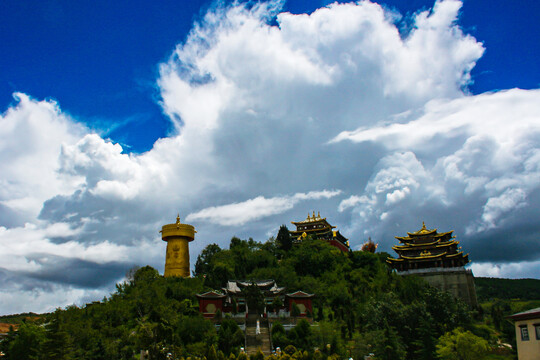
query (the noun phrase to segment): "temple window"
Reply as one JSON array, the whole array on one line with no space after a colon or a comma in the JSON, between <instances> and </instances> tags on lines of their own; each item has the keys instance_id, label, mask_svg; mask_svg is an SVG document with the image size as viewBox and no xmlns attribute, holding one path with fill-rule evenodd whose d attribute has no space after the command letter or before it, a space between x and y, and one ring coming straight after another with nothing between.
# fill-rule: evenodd
<instances>
[{"instance_id":1,"label":"temple window","mask_svg":"<svg viewBox=\"0 0 540 360\"><path fill-rule=\"evenodd\" d=\"M534 324L536 337L537 340L540 340L540 324Z\"/></svg>"},{"instance_id":2,"label":"temple window","mask_svg":"<svg viewBox=\"0 0 540 360\"><path fill-rule=\"evenodd\" d=\"M529 341L529 335L527 325L521 325L520 328L521 336L521 340L524 341Z\"/></svg>"}]
</instances>

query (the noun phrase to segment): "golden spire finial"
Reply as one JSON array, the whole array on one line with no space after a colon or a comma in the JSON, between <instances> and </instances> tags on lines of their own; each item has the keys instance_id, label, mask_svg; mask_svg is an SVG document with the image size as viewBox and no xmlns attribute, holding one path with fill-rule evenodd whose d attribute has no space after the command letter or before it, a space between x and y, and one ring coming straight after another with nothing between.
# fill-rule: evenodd
<instances>
[{"instance_id":1,"label":"golden spire finial","mask_svg":"<svg viewBox=\"0 0 540 360\"><path fill-rule=\"evenodd\" d=\"M320 220L320 213L319 211L317 216Z\"/></svg>"},{"instance_id":2,"label":"golden spire finial","mask_svg":"<svg viewBox=\"0 0 540 360\"><path fill-rule=\"evenodd\" d=\"M309 211L308 213L307 220L308 220L312 219L310 217Z\"/></svg>"},{"instance_id":3,"label":"golden spire finial","mask_svg":"<svg viewBox=\"0 0 540 360\"><path fill-rule=\"evenodd\" d=\"M176 224L180 224L180 221L179 212L176 219Z\"/></svg>"},{"instance_id":4,"label":"golden spire finial","mask_svg":"<svg viewBox=\"0 0 540 360\"><path fill-rule=\"evenodd\" d=\"M421 223L423 223L422 228L422 230L426 230L426 227L424 221Z\"/></svg>"},{"instance_id":5,"label":"golden spire finial","mask_svg":"<svg viewBox=\"0 0 540 360\"><path fill-rule=\"evenodd\" d=\"M315 219L316 218L315 211L313 211L313 219Z\"/></svg>"}]
</instances>

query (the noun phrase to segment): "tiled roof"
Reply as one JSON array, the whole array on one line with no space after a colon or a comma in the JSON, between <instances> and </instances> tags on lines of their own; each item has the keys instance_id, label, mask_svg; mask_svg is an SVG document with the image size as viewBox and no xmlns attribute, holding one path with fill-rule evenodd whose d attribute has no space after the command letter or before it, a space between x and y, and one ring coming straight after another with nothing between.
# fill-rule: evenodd
<instances>
[{"instance_id":1,"label":"tiled roof","mask_svg":"<svg viewBox=\"0 0 540 360\"><path fill-rule=\"evenodd\" d=\"M514 320L519 320L536 319L540 319L540 307L511 315L506 318L508 318Z\"/></svg>"}]
</instances>

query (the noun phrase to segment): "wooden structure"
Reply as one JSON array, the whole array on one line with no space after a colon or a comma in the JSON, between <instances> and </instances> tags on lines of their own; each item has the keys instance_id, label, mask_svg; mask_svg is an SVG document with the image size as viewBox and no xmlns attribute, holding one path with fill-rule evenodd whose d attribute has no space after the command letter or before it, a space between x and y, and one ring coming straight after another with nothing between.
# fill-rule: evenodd
<instances>
[{"instance_id":1,"label":"wooden structure","mask_svg":"<svg viewBox=\"0 0 540 360\"><path fill-rule=\"evenodd\" d=\"M296 292L285 295L285 304L287 309L292 315L292 310L293 304L297 304L296 305L300 311L299 317L305 317L309 314L313 314L312 301L314 294L309 294L305 292L301 291L296 291Z\"/></svg>"},{"instance_id":2,"label":"wooden structure","mask_svg":"<svg viewBox=\"0 0 540 360\"><path fill-rule=\"evenodd\" d=\"M209 291L202 294L195 294L199 302L199 312L202 313L205 318L213 318L218 310L223 313L224 301L226 296L220 293L213 291Z\"/></svg>"},{"instance_id":3,"label":"wooden structure","mask_svg":"<svg viewBox=\"0 0 540 360\"><path fill-rule=\"evenodd\" d=\"M422 228L415 232L408 232L406 237L396 237L402 245L393 246L392 249L398 254L398 258L388 258L387 263L401 275L413 275L420 276L432 286L448 292L467 303L471 307L477 307L477 301L473 275L471 270L463 268L469 263L468 254L463 254L458 242L453 235L453 231L438 233L436 229L427 229L423 222Z\"/></svg>"},{"instance_id":4,"label":"wooden structure","mask_svg":"<svg viewBox=\"0 0 540 360\"><path fill-rule=\"evenodd\" d=\"M403 271L433 268L449 268L462 267L469 263L468 254L464 255L459 244L452 235L453 231L441 233L437 233L437 229L428 230L423 222L422 228L415 232L408 232L406 237L396 237L403 245L392 246L392 249L398 253L399 258L388 258L387 262L391 265L390 266L398 271Z\"/></svg>"},{"instance_id":5,"label":"wooden structure","mask_svg":"<svg viewBox=\"0 0 540 360\"><path fill-rule=\"evenodd\" d=\"M312 303L312 299L314 295L301 291L285 294L285 288L278 286L274 280L258 280L254 281L236 280L229 280L226 286L220 291L210 291L196 295L199 302L199 311L207 318L213 318L218 309L223 313L236 314L243 316L250 314L262 315L265 318L268 314L270 308L275 315L279 313L288 316L292 308L294 302L300 311L299 317L304 317L313 312ZM252 287L256 287L256 297L261 301L262 311L250 304L249 293L253 291ZM278 309L273 309L277 297L280 300L276 302L282 305Z\"/></svg>"},{"instance_id":6,"label":"wooden structure","mask_svg":"<svg viewBox=\"0 0 540 360\"><path fill-rule=\"evenodd\" d=\"M305 220L291 223L296 226L296 230L290 231L290 235L294 242L300 242L308 237L308 236L317 239L325 240L331 245L345 252L350 251L349 242L338 230L333 230L337 227L331 225L324 217L322 219L319 212L316 216L314 211L311 217L309 213Z\"/></svg>"}]
</instances>

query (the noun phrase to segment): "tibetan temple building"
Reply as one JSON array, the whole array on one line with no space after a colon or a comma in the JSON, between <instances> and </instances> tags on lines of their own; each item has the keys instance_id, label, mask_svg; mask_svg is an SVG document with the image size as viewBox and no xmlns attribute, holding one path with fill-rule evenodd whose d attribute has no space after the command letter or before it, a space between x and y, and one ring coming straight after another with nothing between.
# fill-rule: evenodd
<instances>
[{"instance_id":1,"label":"tibetan temple building","mask_svg":"<svg viewBox=\"0 0 540 360\"><path fill-rule=\"evenodd\" d=\"M348 239L343 236L338 230L333 230L337 227L331 225L324 217L322 219L319 212L316 216L314 211L312 216L308 215L306 220L297 222L290 222L297 227L295 231L290 231L290 234L294 242L300 242L309 236L313 238L327 241L331 245L345 252L351 251L350 250Z\"/></svg>"},{"instance_id":2,"label":"tibetan temple building","mask_svg":"<svg viewBox=\"0 0 540 360\"><path fill-rule=\"evenodd\" d=\"M313 312L311 300L315 294L309 294L302 291L297 291L293 293L286 293L284 286L279 288L274 280L245 281L239 280L230 280L222 291L211 291L196 295L199 301L199 310L206 318L213 318L218 309L223 313L235 314L241 316L245 316L249 314L261 312L265 317L270 314L277 316L282 315L289 316L293 305L295 303L300 311L300 317L304 317ZM261 311L250 307L246 298L246 289L251 286L256 286L262 295L264 307ZM272 308L276 298L279 298L280 308L276 309Z\"/></svg>"},{"instance_id":3,"label":"tibetan temple building","mask_svg":"<svg viewBox=\"0 0 540 360\"><path fill-rule=\"evenodd\" d=\"M398 253L399 258L388 258L387 262L398 271L403 271L434 268L449 268L462 267L468 263L468 254L464 255L459 244L452 235L453 231L438 233L436 229L430 230L428 230L424 224L418 232L408 232L406 237L396 237L403 245L392 246L392 249Z\"/></svg>"},{"instance_id":4,"label":"tibetan temple building","mask_svg":"<svg viewBox=\"0 0 540 360\"><path fill-rule=\"evenodd\" d=\"M469 263L468 254L463 253L459 244L452 235L453 231L438 233L436 229L427 229L424 222L422 228L415 232L407 232L408 236L395 238L402 244L391 247L398 254L397 258L388 258L387 263L401 275L417 275L425 279L429 284L442 290L450 292L455 297L463 300L471 306L476 306L477 302L472 271L463 267Z\"/></svg>"}]
</instances>

